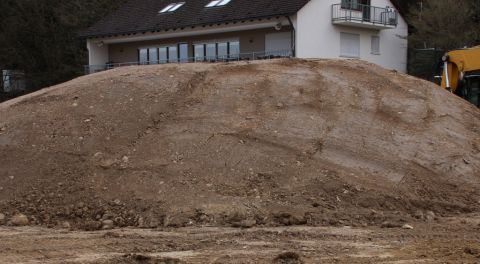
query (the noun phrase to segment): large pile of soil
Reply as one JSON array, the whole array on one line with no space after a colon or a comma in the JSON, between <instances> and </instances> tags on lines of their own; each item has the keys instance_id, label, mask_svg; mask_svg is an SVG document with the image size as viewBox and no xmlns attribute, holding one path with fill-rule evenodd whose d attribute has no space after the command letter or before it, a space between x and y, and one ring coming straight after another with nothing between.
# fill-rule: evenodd
<instances>
[{"instance_id":1,"label":"large pile of soil","mask_svg":"<svg viewBox=\"0 0 480 264\"><path fill-rule=\"evenodd\" d=\"M373 225L386 221L400 221L480 211L480 112L475 107L427 82L360 61L331 61L278 60L252 63L165 65L121 68L80 78L0 105L0 211L8 219L16 213L27 214L31 223L52 226L68 221L72 226L89 229L100 228L102 220L113 220L114 225L149 227L211 224L248 227L255 225Z\"/></svg>"}]
</instances>

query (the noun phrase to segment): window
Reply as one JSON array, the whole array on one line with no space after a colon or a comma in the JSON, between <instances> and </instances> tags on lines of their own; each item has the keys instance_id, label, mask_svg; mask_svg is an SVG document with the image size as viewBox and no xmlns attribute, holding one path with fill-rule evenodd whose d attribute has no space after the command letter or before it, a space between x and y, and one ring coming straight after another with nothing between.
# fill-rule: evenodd
<instances>
[{"instance_id":1,"label":"window","mask_svg":"<svg viewBox=\"0 0 480 264\"><path fill-rule=\"evenodd\" d=\"M238 41L234 41L236 42L229 42L229 53L230 57L234 58L238 58L240 53L240 45Z\"/></svg>"},{"instance_id":2,"label":"window","mask_svg":"<svg viewBox=\"0 0 480 264\"><path fill-rule=\"evenodd\" d=\"M206 45L206 52L207 60L215 60L216 56L216 44L214 43L210 43Z\"/></svg>"},{"instance_id":3,"label":"window","mask_svg":"<svg viewBox=\"0 0 480 264\"><path fill-rule=\"evenodd\" d=\"M459 92L463 92L463 97L473 104L479 107L480 107L480 77L466 77L466 82L464 86Z\"/></svg>"},{"instance_id":4,"label":"window","mask_svg":"<svg viewBox=\"0 0 480 264\"><path fill-rule=\"evenodd\" d=\"M148 49L140 49L139 52L139 60L140 64L148 64Z\"/></svg>"},{"instance_id":5,"label":"window","mask_svg":"<svg viewBox=\"0 0 480 264\"><path fill-rule=\"evenodd\" d=\"M158 64L158 49L156 48L151 48L148 50L149 54L149 59L148 57L149 64Z\"/></svg>"},{"instance_id":6,"label":"window","mask_svg":"<svg viewBox=\"0 0 480 264\"><path fill-rule=\"evenodd\" d=\"M208 42L201 44L194 44L193 48L194 52L195 61L202 61L209 60L214 61L219 59L224 60L231 58L235 59L239 57L240 50L240 46L238 41L228 42Z\"/></svg>"},{"instance_id":7,"label":"window","mask_svg":"<svg viewBox=\"0 0 480 264\"><path fill-rule=\"evenodd\" d=\"M167 63L168 61L168 51L167 47L163 47L159 48L159 62L162 63Z\"/></svg>"},{"instance_id":8,"label":"window","mask_svg":"<svg viewBox=\"0 0 480 264\"><path fill-rule=\"evenodd\" d=\"M227 4L232 1L230 0L212 0L208 5L207 3L206 7L215 7L227 5Z\"/></svg>"},{"instance_id":9,"label":"window","mask_svg":"<svg viewBox=\"0 0 480 264\"><path fill-rule=\"evenodd\" d=\"M228 56L228 43L218 43L217 45L217 49L218 57L221 59L226 59Z\"/></svg>"},{"instance_id":10,"label":"window","mask_svg":"<svg viewBox=\"0 0 480 264\"><path fill-rule=\"evenodd\" d=\"M380 55L380 37L378 36L372 36L371 39L371 53L375 55Z\"/></svg>"},{"instance_id":11,"label":"window","mask_svg":"<svg viewBox=\"0 0 480 264\"><path fill-rule=\"evenodd\" d=\"M195 61L201 61L205 60L205 45L203 44L198 44L194 45L194 51Z\"/></svg>"},{"instance_id":12,"label":"window","mask_svg":"<svg viewBox=\"0 0 480 264\"><path fill-rule=\"evenodd\" d=\"M341 3L341 7L344 9L354 10L361 11L363 8L363 6L370 6L370 0L342 0Z\"/></svg>"},{"instance_id":13,"label":"window","mask_svg":"<svg viewBox=\"0 0 480 264\"><path fill-rule=\"evenodd\" d=\"M177 46L172 46L168 47L168 62L172 63L173 62L178 62L178 53Z\"/></svg>"},{"instance_id":14,"label":"window","mask_svg":"<svg viewBox=\"0 0 480 264\"><path fill-rule=\"evenodd\" d=\"M158 12L161 13L167 13L176 11L178 9L186 3L184 2L180 2L178 3L174 3L170 4L160 11Z\"/></svg>"},{"instance_id":15,"label":"window","mask_svg":"<svg viewBox=\"0 0 480 264\"><path fill-rule=\"evenodd\" d=\"M359 58L360 56L360 35L358 34L354 34L341 32L340 35L340 56L342 57L355 58Z\"/></svg>"},{"instance_id":16,"label":"window","mask_svg":"<svg viewBox=\"0 0 480 264\"><path fill-rule=\"evenodd\" d=\"M162 64L166 63L189 62L189 57L188 44L184 43L179 43L181 44L176 44L172 45L156 47L152 48L142 48L138 50L138 57L140 64Z\"/></svg>"},{"instance_id":17,"label":"window","mask_svg":"<svg viewBox=\"0 0 480 264\"><path fill-rule=\"evenodd\" d=\"M270 55L289 54L292 49L292 36L291 32L282 32L280 33L274 33L266 34L265 37L265 47L266 55Z\"/></svg>"},{"instance_id":18,"label":"window","mask_svg":"<svg viewBox=\"0 0 480 264\"><path fill-rule=\"evenodd\" d=\"M188 44L184 43L180 43L182 44L179 44L179 54L180 62L184 63L189 61L188 48Z\"/></svg>"},{"instance_id":19,"label":"window","mask_svg":"<svg viewBox=\"0 0 480 264\"><path fill-rule=\"evenodd\" d=\"M358 0L342 0L341 3L341 7L344 9L348 9L357 10L359 9L359 5Z\"/></svg>"}]
</instances>

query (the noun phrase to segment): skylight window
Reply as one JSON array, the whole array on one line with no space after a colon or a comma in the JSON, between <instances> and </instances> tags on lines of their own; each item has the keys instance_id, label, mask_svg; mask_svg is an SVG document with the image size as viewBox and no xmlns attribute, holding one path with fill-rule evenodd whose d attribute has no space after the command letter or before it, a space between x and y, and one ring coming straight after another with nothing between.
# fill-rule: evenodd
<instances>
[{"instance_id":1,"label":"skylight window","mask_svg":"<svg viewBox=\"0 0 480 264\"><path fill-rule=\"evenodd\" d=\"M227 4L232 1L230 0L212 0L208 5L207 3L206 7L215 7L227 5Z\"/></svg>"},{"instance_id":2,"label":"skylight window","mask_svg":"<svg viewBox=\"0 0 480 264\"><path fill-rule=\"evenodd\" d=\"M159 13L164 13L173 12L175 11L185 4L185 2L181 2L177 3L174 3L170 4L160 11Z\"/></svg>"}]
</instances>

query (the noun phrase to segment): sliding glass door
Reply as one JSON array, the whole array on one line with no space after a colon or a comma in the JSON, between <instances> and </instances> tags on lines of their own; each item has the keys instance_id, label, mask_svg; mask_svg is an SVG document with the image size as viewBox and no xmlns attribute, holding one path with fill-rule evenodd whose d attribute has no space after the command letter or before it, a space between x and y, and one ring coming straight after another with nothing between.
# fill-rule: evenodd
<instances>
[{"instance_id":1,"label":"sliding glass door","mask_svg":"<svg viewBox=\"0 0 480 264\"><path fill-rule=\"evenodd\" d=\"M199 44L194 44L193 46L195 61L212 61L221 60L238 59L240 52L240 46L239 41L234 41L230 42L215 42Z\"/></svg>"},{"instance_id":2,"label":"sliding glass door","mask_svg":"<svg viewBox=\"0 0 480 264\"><path fill-rule=\"evenodd\" d=\"M148 50L148 54L149 56L148 55L149 64L158 64L158 49L156 48L151 48L149 49Z\"/></svg>"},{"instance_id":3,"label":"sliding glass door","mask_svg":"<svg viewBox=\"0 0 480 264\"><path fill-rule=\"evenodd\" d=\"M157 47L145 48L139 49L138 55L140 64L148 64L179 63L185 63L190 61L189 48L189 44L185 43L180 43L176 45L166 45ZM233 41L229 42L225 41L226 42L210 42L193 45L193 53L194 61L214 61L221 60L238 59L240 52L240 48L239 41Z\"/></svg>"},{"instance_id":4,"label":"sliding glass door","mask_svg":"<svg viewBox=\"0 0 480 264\"><path fill-rule=\"evenodd\" d=\"M186 43L182 43L180 44L179 45L179 58L181 63L185 63L189 61L188 46L188 44Z\"/></svg>"},{"instance_id":5,"label":"sliding glass door","mask_svg":"<svg viewBox=\"0 0 480 264\"><path fill-rule=\"evenodd\" d=\"M148 49L140 49L139 52L139 63L142 64L148 64Z\"/></svg>"},{"instance_id":6,"label":"sliding glass door","mask_svg":"<svg viewBox=\"0 0 480 264\"><path fill-rule=\"evenodd\" d=\"M194 47L194 51L195 61L204 61L205 59L205 45L203 44L195 44Z\"/></svg>"},{"instance_id":7,"label":"sliding glass door","mask_svg":"<svg viewBox=\"0 0 480 264\"><path fill-rule=\"evenodd\" d=\"M167 47L160 47L159 50L159 62L163 64L168 62L168 51Z\"/></svg>"},{"instance_id":8,"label":"sliding glass door","mask_svg":"<svg viewBox=\"0 0 480 264\"><path fill-rule=\"evenodd\" d=\"M178 50L177 46L169 46L168 49L168 62L171 63L177 63L178 61Z\"/></svg>"}]
</instances>

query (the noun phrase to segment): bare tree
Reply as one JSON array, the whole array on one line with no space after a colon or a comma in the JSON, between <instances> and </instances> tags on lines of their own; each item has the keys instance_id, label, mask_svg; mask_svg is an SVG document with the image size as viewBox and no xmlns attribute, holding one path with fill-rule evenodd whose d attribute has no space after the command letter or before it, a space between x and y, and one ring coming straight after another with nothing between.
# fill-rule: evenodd
<instances>
[{"instance_id":1,"label":"bare tree","mask_svg":"<svg viewBox=\"0 0 480 264\"><path fill-rule=\"evenodd\" d=\"M423 0L422 7L418 6L411 8L410 12L409 21L414 29L410 39L410 45L417 48L427 47L430 48L437 48L445 50L449 50L478 44L479 34L478 21L475 22L479 9L479 0Z\"/></svg>"}]
</instances>

